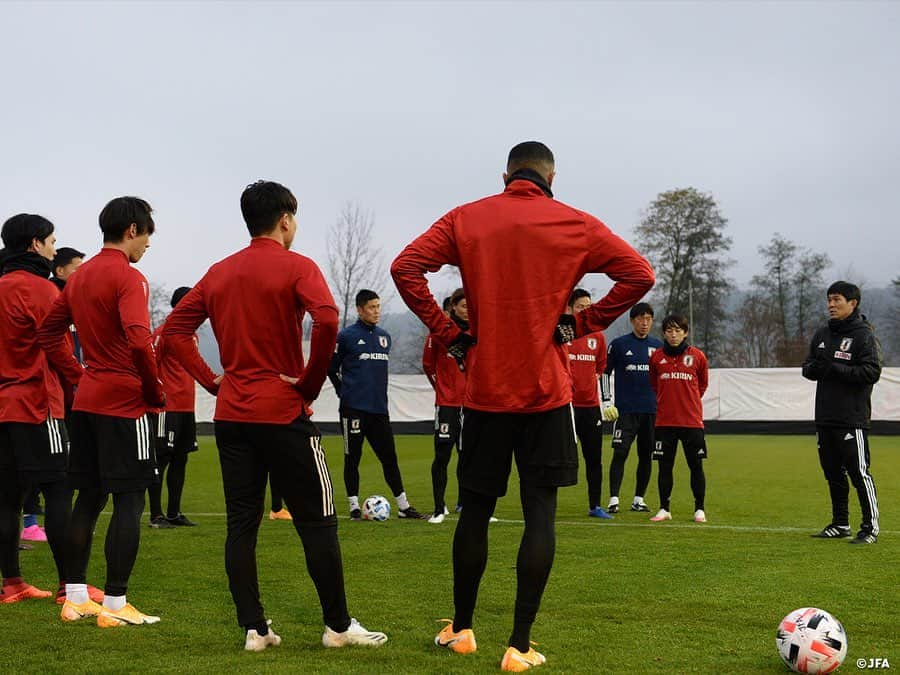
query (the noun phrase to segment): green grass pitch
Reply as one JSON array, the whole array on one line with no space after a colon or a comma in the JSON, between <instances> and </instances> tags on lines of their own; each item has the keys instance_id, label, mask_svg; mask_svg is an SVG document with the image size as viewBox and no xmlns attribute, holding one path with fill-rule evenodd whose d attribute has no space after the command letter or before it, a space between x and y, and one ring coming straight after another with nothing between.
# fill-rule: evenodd
<instances>
[{"instance_id":1,"label":"green grass pitch","mask_svg":"<svg viewBox=\"0 0 900 675\"><path fill-rule=\"evenodd\" d=\"M812 436L710 436L706 525L692 523L692 503L683 456L677 461L671 523L650 524L647 515L625 511L608 523L588 518L584 484L560 491L555 564L532 636L549 660L541 672L590 673L784 672L773 641L778 621L800 606L820 606L840 618L849 634L849 652L843 670L854 671L857 658L886 657L895 669L900 663L900 438L872 437L872 469L878 490L882 533L876 546L858 546L808 537L829 522L830 508ZM390 641L382 648L323 649L320 610L304 564L299 541L289 522L263 520L258 550L262 600L284 643L261 654L245 653L223 569L224 504L214 443L207 437L189 463L183 509L200 527L158 531L143 526L141 548L127 596L141 610L163 617L158 625L101 630L91 621L65 625L58 618L58 606L43 600L0 606L0 672L113 672L481 673L497 671L511 626L515 581L515 556L522 528L516 484L499 504L490 533L490 556L475 616L478 653L462 657L434 647L433 638L452 611L450 552L455 516L440 525L391 519L385 523L349 522L341 477L341 440L326 436L325 443L334 479L350 611L367 627L387 631ZM431 437L398 437L401 468L412 503L423 512L431 509ZM45 543L21 554L25 578L42 588L56 588L53 564ZM362 467L362 496L388 492L376 460L367 446ZM103 539L109 515L101 515L88 580L102 588L104 577ZM627 505L633 486L635 457L631 452L621 496ZM655 466L647 503L658 508ZM858 526L859 508L851 488L851 523ZM451 478L447 501L455 499L455 482ZM606 437L604 473L610 456Z\"/></svg>"}]
</instances>

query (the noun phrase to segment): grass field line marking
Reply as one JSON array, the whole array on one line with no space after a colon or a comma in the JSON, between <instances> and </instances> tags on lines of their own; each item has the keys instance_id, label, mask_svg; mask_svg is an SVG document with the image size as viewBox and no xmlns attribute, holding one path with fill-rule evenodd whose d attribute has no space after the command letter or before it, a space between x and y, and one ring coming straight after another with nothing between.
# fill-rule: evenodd
<instances>
[{"instance_id":1,"label":"grass field line marking","mask_svg":"<svg viewBox=\"0 0 900 675\"><path fill-rule=\"evenodd\" d=\"M749 526L705 523L701 524L690 522L681 523L673 522L667 522L663 524L650 523L600 522L557 520L557 526L575 526L601 528L640 528L665 529L720 530L740 532L787 533L815 533L815 527L810 528L800 527L779 527ZM188 515L200 517L226 517L224 512L192 512ZM518 519L501 519L497 522L515 524L524 524L524 520ZM900 533L896 531L881 529L878 535L895 535ZM107 516L111 515L111 510L106 510L101 513ZM349 520L349 517L340 517L339 520ZM447 520L448 524L455 521Z\"/></svg>"}]
</instances>

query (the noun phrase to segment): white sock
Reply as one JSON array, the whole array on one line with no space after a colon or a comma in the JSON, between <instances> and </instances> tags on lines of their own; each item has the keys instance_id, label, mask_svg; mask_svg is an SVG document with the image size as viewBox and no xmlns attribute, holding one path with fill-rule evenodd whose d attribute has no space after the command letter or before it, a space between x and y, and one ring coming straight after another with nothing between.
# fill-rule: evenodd
<instances>
[{"instance_id":1,"label":"white sock","mask_svg":"<svg viewBox=\"0 0 900 675\"><path fill-rule=\"evenodd\" d=\"M409 509L410 505L406 495L405 491L395 496L399 510L404 510Z\"/></svg>"},{"instance_id":2,"label":"white sock","mask_svg":"<svg viewBox=\"0 0 900 675\"><path fill-rule=\"evenodd\" d=\"M350 510L358 510L360 509L358 496L352 496L347 498L350 506Z\"/></svg>"},{"instance_id":3,"label":"white sock","mask_svg":"<svg viewBox=\"0 0 900 675\"><path fill-rule=\"evenodd\" d=\"M103 607L115 611L123 609L126 604L126 596L111 596L107 594L104 596Z\"/></svg>"},{"instance_id":4,"label":"white sock","mask_svg":"<svg viewBox=\"0 0 900 675\"><path fill-rule=\"evenodd\" d=\"M83 604L89 600L89 597L86 584L72 584L66 583L65 587L67 600L78 605Z\"/></svg>"},{"instance_id":5,"label":"white sock","mask_svg":"<svg viewBox=\"0 0 900 675\"><path fill-rule=\"evenodd\" d=\"M618 496L611 496L608 505L610 506L617 505L619 504L619 500Z\"/></svg>"},{"instance_id":6,"label":"white sock","mask_svg":"<svg viewBox=\"0 0 900 675\"><path fill-rule=\"evenodd\" d=\"M633 503L638 505L642 505L645 503L644 500L643 496L637 496L637 494L634 498Z\"/></svg>"}]
</instances>

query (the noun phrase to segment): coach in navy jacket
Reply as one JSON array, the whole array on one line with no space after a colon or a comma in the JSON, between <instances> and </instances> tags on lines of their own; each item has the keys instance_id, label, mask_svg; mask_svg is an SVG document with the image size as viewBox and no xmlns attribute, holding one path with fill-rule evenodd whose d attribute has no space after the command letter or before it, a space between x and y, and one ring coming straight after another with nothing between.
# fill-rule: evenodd
<instances>
[{"instance_id":1,"label":"coach in navy jacket","mask_svg":"<svg viewBox=\"0 0 900 675\"><path fill-rule=\"evenodd\" d=\"M358 322L339 331L335 351L329 370L329 377L340 400L341 425L344 442L344 479L352 520L360 520L362 516L359 500L359 468L364 440L368 440L382 465L385 479L396 499L399 517L418 519L422 517L409 503L404 490L388 413L387 392L389 355L391 344L390 335L377 325L381 309L379 296L374 291L362 289L356 295L356 306L359 317Z\"/></svg>"}]
</instances>

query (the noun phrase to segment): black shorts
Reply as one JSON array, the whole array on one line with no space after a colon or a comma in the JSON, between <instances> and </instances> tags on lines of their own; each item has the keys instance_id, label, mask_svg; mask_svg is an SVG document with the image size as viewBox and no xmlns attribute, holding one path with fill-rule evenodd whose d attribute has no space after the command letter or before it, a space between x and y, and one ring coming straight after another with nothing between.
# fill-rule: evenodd
<instances>
[{"instance_id":1,"label":"black shorts","mask_svg":"<svg viewBox=\"0 0 900 675\"><path fill-rule=\"evenodd\" d=\"M434 439L436 444L458 444L460 435L462 407L436 406L435 411Z\"/></svg>"},{"instance_id":2,"label":"black shorts","mask_svg":"<svg viewBox=\"0 0 900 675\"><path fill-rule=\"evenodd\" d=\"M155 415L146 414L136 419L127 418L76 411L70 417L71 447L69 461L69 480L74 489L96 488L113 493L139 491L158 481L155 441L157 432Z\"/></svg>"},{"instance_id":3,"label":"black shorts","mask_svg":"<svg viewBox=\"0 0 900 675\"><path fill-rule=\"evenodd\" d=\"M636 437L645 436L649 438L649 447L653 447L656 414L652 413L622 413L613 425L611 444L614 450L619 449L629 449Z\"/></svg>"},{"instance_id":4,"label":"black shorts","mask_svg":"<svg viewBox=\"0 0 900 675\"><path fill-rule=\"evenodd\" d=\"M677 451L677 443L681 441L683 452L690 462L691 458L707 459L707 449L704 429L700 428L674 427L656 427L655 432L655 444L652 456L655 460L666 459L673 462Z\"/></svg>"},{"instance_id":5,"label":"black shorts","mask_svg":"<svg viewBox=\"0 0 900 675\"><path fill-rule=\"evenodd\" d=\"M559 487L577 484L578 457L572 406L566 405L553 410L537 413L496 413L464 408L458 466L461 487L481 494L498 497L505 495L513 456L515 457L521 484L538 487Z\"/></svg>"},{"instance_id":6,"label":"black shorts","mask_svg":"<svg viewBox=\"0 0 900 675\"><path fill-rule=\"evenodd\" d=\"M215 435L219 453L228 519L245 517L250 513L262 516L267 478L281 496L291 514L295 525L312 526L334 525L337 521L333 498L333 488L318 428L310 419L301 416L288 424L262 424L220 421L215 421Z\"/></svg>"},{"instance_id":7,"label":"black shorts","mask_svg":"<svg viewBox=\"0 0 900 675\"><path fill-rule=\"evenodd\" d=\"M46 422L37 424L10 422L0 424L0 473L17 471L29 483L34 485L65 480L69 450L69 440L65 423L60 419L49 418Z\"/></svg>"},{"instance_id":8,"label":"black shorts","mask_svg":"<svg viewBox=\"0 0 900 675\"><path fill-rule=\"evenodd\" d=\"M197 441L195 413L191 412L168 412L161 413L158 428L160 438L157 445L157 458L160 462L198 450Z\"/></svg>"}]
</instances>

